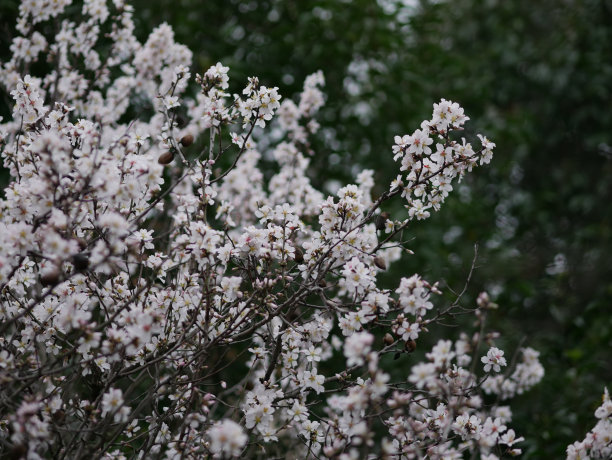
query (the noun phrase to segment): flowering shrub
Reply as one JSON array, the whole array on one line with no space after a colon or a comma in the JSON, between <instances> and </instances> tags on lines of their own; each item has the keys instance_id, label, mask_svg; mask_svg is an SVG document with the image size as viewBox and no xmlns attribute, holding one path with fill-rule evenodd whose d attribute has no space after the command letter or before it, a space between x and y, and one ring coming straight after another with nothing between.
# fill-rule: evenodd
<instances>
[{"instance_id":1,"label":"flowering shrub","mask_svg":"<svg viewBox=\"0 0 612 460\"><path fill-rule=\"evenodd\" d=\"M382 288L376 277L409 250L401 238L408 224L439 210L454 184L475 167L490 162L495 144L478 134L480 148L457 136L469 119L458 104L443 99L433 107L433 116L410 135L397 136L392 151L400 172L381 196L372 197L373 171L361 171L355 182L326 197L309 182L310 136L319 130L315 116L324 103L322 72L309 76L295 102L252 77L240 94L230 94L228 68L219 63L195 78L199 94L189 98L191 52L174 41L170 26L163 24L141 45L133 36L132 9L122 1L88 0L81 9L67 1L22 2L10 61L3 64L0 82L15 101L12 118L0 126L3 160L12 177L0 203L0 451L18 458L80 458L86 455L108 458L296 457L317 458L458 458L475 452L488 459L521 453L507 401L533 386L544 375L535 350L523 348L508 361L494 343L498 335L485 330L486 313L496 307L483 292L474 307L461 306L461 293L451 305L434 306L440 288L416 275L402 278L395 289ZM392 381L387 357L411 353L428 326L462 312L476 315L478 332L461 334L456 341L440 339L422 362L411 366L400 380ZM388 200L403 200L406 212L395 219L381 209ZM276 165L261 171L262 156ZM46 69L38 78L33 70Z\"/></svg>"}]
</instances>

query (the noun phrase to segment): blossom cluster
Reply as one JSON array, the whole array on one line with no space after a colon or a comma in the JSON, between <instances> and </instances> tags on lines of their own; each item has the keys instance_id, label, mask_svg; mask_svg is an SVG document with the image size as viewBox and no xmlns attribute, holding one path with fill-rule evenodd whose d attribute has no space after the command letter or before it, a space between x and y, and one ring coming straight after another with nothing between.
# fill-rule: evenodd
<instances>
[{"instance_id":1,"label":"blossom cluster","mask_svg":"<svg viewBox=\"0 0 612 460\"><path fill-rule=\"evenodd\" d=\"M0 125L2 159L11 176L0 202L0 453L29 458L174 458L291 457L348 459L361 458L458 458L470 452L489 459L520 453L508 401L540 381L544 372L536 351L525 347L509 366L492 333L484 333L486 314L494 306L483 294L475 306L461 306L461 295L451 304L434 305L441 288L416 274L402 278L394 288L384 288L378 276L409 251L400 237L408 223L440 208L453 183L477 165L489 163L494 144L481 135L479 149L454 136L468 120L459 104L443 100L434 105L433 116L411 135L396 138L392 150L402 172L386 191L374 198L374 171L367 171L329 197L310 182L311 136L320 129L315 117L325 101L323 72L311 74L295 101L251 76L240 93L230 94L229 68L219 63L196 75L197 91L191 96L191 52L174 41L172 29L164 23L142 44L134 37L133 10L123 1L89 0L80 8L67 8L71 1L23 1L10 60L2 64L0 83L15 102L11 119ZM399 369L388 360L408 358L429 328L460 311L474 314L480 332L438 342L421 363ZM392 219L382 208L399 195L407 202L405 214ZM47 58L47 73L36 77L28 64Z\"/></svg>"},{"instance_id":2,"label":"blossom cluster","mask_svg":"<svg viewBox=\"0 0 612 460\"><path fill-rule=\"evenodd\" d=\"M608 459L612 457L612 402L607 388L605 388L602 398L602 404L596 410L594 414L598 420L595 426L586 436L584 440L575 442L567 447L567 460L590 459Z\"/></svg>"},{"instance_id":3,"label":"blossom cluster","mask_svg":"<svg viewBox=\"0 0 612 460\"><path fill-rule=\"evenodd\" d=\"M456 103L442 99L439 104L434 104L432 119L422 123L420 129L415 130L411 135L396 136L393 148L394 160L401 163L400 171L405 171L405 175L399 174L391 185L392 189L399 188L408 202L406 206L410 217L421 220L430 216L430 210L439 210L446 197L453 190L452 181L463 176L466 172L471 170L478 162L482 165L490 162L495 144L482 135L477 135L482 146L477 155L471 145L464 137L460 142L450 139L449 132L463 129L463 125L470 119L464 115L464 110ZM435 152L430 148L436 139Z\"/></svg>"}]
</instances>

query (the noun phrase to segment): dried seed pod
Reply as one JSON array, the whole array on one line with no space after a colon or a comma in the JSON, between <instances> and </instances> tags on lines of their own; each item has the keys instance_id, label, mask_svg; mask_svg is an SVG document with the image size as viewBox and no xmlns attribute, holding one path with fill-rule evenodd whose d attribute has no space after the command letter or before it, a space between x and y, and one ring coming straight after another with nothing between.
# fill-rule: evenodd
<instances>
[{"instance_id":1,"label":"dried seed pod","mask_svg":"<svg viewBox=\"0 0 612 460\"><path fill-rule=\"evenodd\" d=\"M406 341L405 346L406 351L410 352L409 353L413 352L416 348L416 343L413 339L409 339L411 340Z\"/></svg>"},{"instance_id":2,"label":"dried seed pod","mask_svg":"<svg viewBox=\"0 0 612 460\"><path fill-rule=\"evenodd\" d=\"M130 290L134 290L138 288L139 280L138 276L132 276L132 277L128 279L128 284L127 282L128 287Z\"/></svg>"},{"instance_id":3,"label":"dried seed pod","mask_svg":"<svg viewBox=\"0 0 612 460\"><path fill-rule=\"evenodd\" d=\"M82 271L86 270L89 266L89 260L88 256L82 253L80 253L73 256L72 257L72 262L74 266L77 271Z\"/></svg>"},{"instance_id":4,"label":"dried seed pod","mask_svg":"<svg viewBox=\"0 0 612 460\"><path fill-rule=\"evenodd\" d=\"M194 140L194 136L190 134L185 134L180 140L181 145L184 147L188 147L193 144Z\"/></svg>"},{"instance_id":5,"label":"dried seed pod","mask_svg":"<svg viewBox=\"0 0 612 460\"><path fill-rule=\"evenodd\" d=\"M170 164L173 160L174 158L174 154L172 151L168 150L160 155L158 159L158 163L164 165Z\"/></svg>"},{"instance_id":6,"label":"dried seed pod","mask_svg":"<svg viewBox=\"0 0 612 460\"><path fill-rule=\"evenodd\" d=\"M64 422L65 418L65 411L61 409L57 410L59 411L54 412L52 416L52 420L57 424L61 424Z\"/></svg>"},{"instance_id":7,"label":"dried seed pod","mask_svg":"<svg viewBox=\"0 0 612 460\"><path fill-rule=\"evenodd\" d=\"M387 345L392 345L394 342L394 340L391 334L390 333L386 333L383 339L384 343Z\"/></svg>"},{"instance_id":8,"label":"dried seed pod","mask_svg":"<svg viewBox=\"0 0 612 460\"><path fill-rule=\"evenodd\" d=\"M377 216L376 221L376 229L380 231L384 230L385 228L386 221L390 218L390 214L387 212L383 212Z\"/></svg>"},{"instance_id":9,"label":"dried seed pod","mask_svg":"<svg viewBox=\"0 0 612 460\"><path fill-rule=\"evenodd\" d=\"M28 453L28 448L26 445L22 444L18 444L16 445L15 445L8 451L6 459L9 460L17 460L21 459L26 458L26 454Z\"/></svg>"},{"instance_id":10,"label":"dried seed pod","mask_svg":"<svg viewBox=\"0 0 612 460\"><path fill-rule=\"evenodd\" d=\"M87 241L85 239L81 238L76 238L77 243L82 251L86 249L88 245Z\"/></svg>"},{"instance_id":11,"label":"dried seed pod","mask_svg":"<svg viewBox=\"0 0 612 460\"><path fill-rule=\"evenodd\" d=\"M374 258L374 262L375 266L382 270L386 270L387 266L385 260L380 256L378 256Z\"/></svg>"},{"instance_id":12,"label":"dried seed pod","mask_svg":"<svg viewBox=\"0 0 612 460\"><path fill-rule=\"evenodd\" d=\"M53 269L41 275L40 279L42 286L50 286L55 285L59 282L60 278L60 271L57 269Z\"/></svg>"}]
</instances>

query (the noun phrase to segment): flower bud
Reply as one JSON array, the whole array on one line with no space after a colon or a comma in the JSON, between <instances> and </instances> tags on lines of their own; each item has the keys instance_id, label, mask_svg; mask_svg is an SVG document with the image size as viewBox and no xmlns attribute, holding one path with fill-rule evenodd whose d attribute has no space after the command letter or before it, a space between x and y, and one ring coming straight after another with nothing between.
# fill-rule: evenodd
<instances>
[{"instance_id":1,"label":"flower bud","mask_svg":"<svg viewBox=\"0 0 612 460\"><path fill-rule=\"evenodd\" d=\"M191 134L185 134L180 140L181 145L184 147L188 147L193 144L194 140L194 136Z\"/></svg>"},{"instance_id":2,"label":"flower bud","mask_svg":"<svg viewBox=\"0 0 612 460\"><path fill-rule=\"evenodd\" d=\"M482 308L486 308L487 307L490 300L489 296L487 292L481 292L478 296L477 300L476 300L478 307Z\"/></svg>"},{"instance_id":3,"label":"flower bud","mask_svg":"<svg viewBox=\"0 0 612 460\"><path fill-rule=\"evenodd\" d=\"M323 454L324 453L326 457L333 457L336 453L337 452L335 448L332 446L325 446L323 450Z\"/></svg>"},{"instance_id":4,"label":"flower bud","mask_svg":"<svg viewBox=\"0 0 612 460\"><path fill-rule=\"evenodd\" d=\"M172 151L168 150L160 155L158 159L158 163L164 165L170 164L173 160L174 158L174 154Z\"/></svg>"},{"instance_id":5,"label":"flower bud","mask_svg":"<svg viewBox=\"0 0 612 460\"><path fill-rule=\"evenodd\" d=\"M386 333L383 339L384 343L387 345L392 345L394 342L394 340L391 334L390 333Z\"/></svg>"},{"instance_id":6,"label":"flower bud","mask_svg":"<svg viewBox=\"0 0 612 460\"><path fill-rule=\"evenodd\" d=\"M414 351L416 348L416 343L413 339L409 339L411 340L406 341L405 346L406 351L410 353Z\"/></svg>"}]
</instances>

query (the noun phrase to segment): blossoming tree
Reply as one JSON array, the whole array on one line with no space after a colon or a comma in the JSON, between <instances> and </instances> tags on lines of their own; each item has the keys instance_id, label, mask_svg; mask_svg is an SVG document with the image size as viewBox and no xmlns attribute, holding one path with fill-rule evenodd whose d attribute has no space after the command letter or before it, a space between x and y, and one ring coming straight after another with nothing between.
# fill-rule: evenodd
<instances>
[{"instance_id":1,"label":"blossoming tree","mask_svg":"<svg viewBox=\"0 0 612 460\"><path fill-rule=\"evenodd\" d=\"M379 197L372 196L373 172L367 170L331 197L314 188L309 179L310 136L319 130L315 115L324 103L322 72L311 74L297 99L282 98L277 89L250 77L240 95L229 93L228 68L218 64L196 76L197 96L189 97L191 51L173 41L172 29L164 23L141 45L133 35L132 9L122 1L86 0L81 7L66 0L23 1L9 61L2 64L0 82L14 102L12 117L0 126L3 162L12 177L0 201L0 453L15 458L239 458L458 458L472 454L491 459L520 454L508 401L537 383L544 373L536 351L523 347L509 358L494 344L498 334L486 332L485 316L495 306L483 292L474 306L463 305L461 293L450 304L433 300L441 290L416 274L402 278L394 289L382 288L376 277L409 250L402 238L408 224L438 211L456 182L475 167L489 162L495 144L479 134L477 148L458 134L469 119L458 104L444 99L434 105L432 116L410 135L398 136L389 152L399 164L399 174ZM477 332L462 332L455 341L441 338L422 362L407 368L401 380L392 380L385 357L410 353L429 326L460 312L476 315ZM391 200L403 200L405 215L392 217L381 209ZM260 170L262 157L275 163L274 169Z\"/></svg>"}]
</instances>

